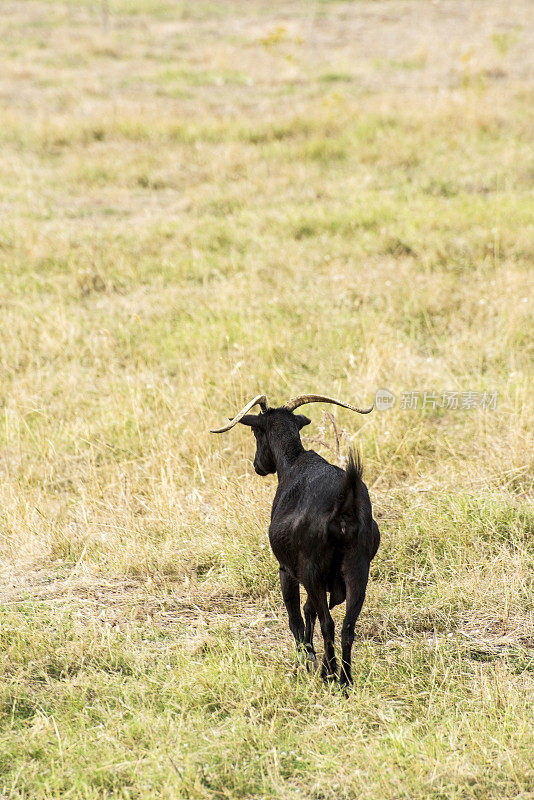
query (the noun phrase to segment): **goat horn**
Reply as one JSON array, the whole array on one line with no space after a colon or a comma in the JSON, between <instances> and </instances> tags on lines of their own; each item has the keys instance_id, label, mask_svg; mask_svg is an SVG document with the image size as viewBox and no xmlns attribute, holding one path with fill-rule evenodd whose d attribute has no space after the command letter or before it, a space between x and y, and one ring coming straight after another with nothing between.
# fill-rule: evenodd
<instances>
[{"instance_id":1,"label":"goat horn","mask_svg":"<svg viewBox=\"0 0 534 800\"><path fill-rule=\"evenodd\" d=\"M305 404L315 402L323 402L335 404L362 414L368 414L374 409L374 402L368 409L362 409L354 406L326 396L316 395L303 395L292 399L284 404L283 408L290 411L293 411L297 408Z\"/></svg>"},{"instance_id":2,"label":"goat horn","mask_svg":"<svg viewBox=\"0 0 534 800\"><path fill-rule=\"evenodd\" d=\"M226 425L217 429L210 429L210 432L215 433L222 433L227 431L234 427L250 409L256 405L260 406L262 412L267 411L268 407L267 399L265 395L258 395L245 405L231 421Z\"/></svg>"}]
</instances>

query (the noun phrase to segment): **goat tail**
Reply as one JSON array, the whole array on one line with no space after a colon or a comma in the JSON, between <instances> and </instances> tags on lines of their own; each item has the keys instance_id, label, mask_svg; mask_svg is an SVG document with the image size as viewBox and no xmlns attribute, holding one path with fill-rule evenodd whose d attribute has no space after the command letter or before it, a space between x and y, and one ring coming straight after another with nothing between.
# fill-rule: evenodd
<instances>
[{"instance_id":1,"label":"goat tail","mask_svg":"<svg viewBox=\"0 0 534 800\"><path fill-rule=\"evenodd\" d=\"M351 449L349 452L345 475L337 505L338 513L342 513L344 508L350 515L350 511L357 511L359 487L362 481L363 469L359 452Z\"/></svg>"},{"instance_id":2,"label":"goat tail","mask_svg":"<svg viewBox=\"0 0 534 800\"><path fill-rule=\"evenodd\" d=\"M363 469L359 453L350 450L341 489L337 500L329 519L328 531L343 538L353 530L359 528L361 523L361 494Z\"/></svg>"}]
</instances>

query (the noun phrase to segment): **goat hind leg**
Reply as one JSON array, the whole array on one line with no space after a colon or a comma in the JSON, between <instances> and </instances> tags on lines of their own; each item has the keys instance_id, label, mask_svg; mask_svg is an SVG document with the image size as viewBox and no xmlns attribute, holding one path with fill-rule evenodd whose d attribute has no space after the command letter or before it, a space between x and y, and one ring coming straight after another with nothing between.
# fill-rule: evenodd
<instances>
[{"instance_id":1,"label":"goat hind leg","mask_svg":"<svg viewBox=\"0 0 534 800\"><path fill-rule=\"evenodd\" d=\"M317 616L317 613L313 604L308 596L304 607L305 629L305 643L307 658L306 665L309 671L315 668L316 656L315 650L313 644L314 629Z\"/></svg>"},{"instance_id":2,"label":"goat hind leg","mask_svg":"<svg viewBox=\"0 0 534 800\"><path fill-rule=\"evenodd\" d=\"M319 621L324 642L324 654L321 675L324 680L330 680L336 677L337 666L334 647L335 625L329 610L325 586L316 586L309 592L311 602L316 610Z\"/></svg>"},{"instance_id":3,"label":"goat hind leg","mask_svg":"<svg viewBox=\"0 0 534 800\"><path fill-rule=\"evenodd\" d=\"M340 683L346 686L352 684L351 663L351 655L354 638L355 624L364 602L369 572L369 562L361 557L352 565L344 566L343 571L347 588L346 605L346 612L342 627L341 637L342 647L342 661L340 675Z\"/></svg>"}]
</instances>

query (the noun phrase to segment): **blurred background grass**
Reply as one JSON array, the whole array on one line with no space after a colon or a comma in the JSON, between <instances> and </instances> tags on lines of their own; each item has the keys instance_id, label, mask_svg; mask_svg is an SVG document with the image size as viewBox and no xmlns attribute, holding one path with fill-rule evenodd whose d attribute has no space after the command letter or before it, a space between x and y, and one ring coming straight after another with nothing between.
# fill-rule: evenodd
<instances>
[{"instance_id":1,"label":"blurred background grass","mask_svg":"<svg viewBox=\"0 0 534 800\"><path fill-rule=\"evenodd\" d=\"M315 797L529 797L534 788L531 760L533 513L533 69L534 35L529 2L284 2L112 2L24 0L4 8L0 86L0 271L0 541L5 619L3 792L26 797ZM366 405L381 386L397 393L395 408L363 418L336 411L346 450L351 440L360 448L383 537L355 647L362 662L350 708L312 682L291 683L292 656L266 532L275 479L260 480L250 469L253 441L244 429L213 438L207 432L260 391L276 403L302 392L321 392ZM498 392L497 409L402 409L401 392ZM150 727L162 711L128 680L146 688L158 658L179 688L169 689L159 671L152 680L170 704L159 743L129 729L122 712ZM423 704L430 726L421 733L420 710L406 717L402 700L405 685ZM332 438L320 406L310 406L311 437ZM84 697L96 681L103 717L90 723ZM211 732L205 755L185 755L202 730ZM240 737L246 737L235 774L224 763ZM107 756L98 746L97 725L104 725L112 743ZM125 736L136 756L112 755ZM188 676L191 663L202 687L209 685L214 704ZM381 708L369 725L355 710ZM287 711L296 715L293 733L282 733ZM199 713L175 728L195 699ZM161 746L175 753L161 768Z\"/></svg>"}]
</instances>

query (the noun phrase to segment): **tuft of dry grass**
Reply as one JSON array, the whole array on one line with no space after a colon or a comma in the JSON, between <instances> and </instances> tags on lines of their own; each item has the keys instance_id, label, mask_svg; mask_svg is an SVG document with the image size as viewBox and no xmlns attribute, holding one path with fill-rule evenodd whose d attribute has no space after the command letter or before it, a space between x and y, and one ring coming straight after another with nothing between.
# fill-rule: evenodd
<instances>
[{"instance_id":1,"label":"tuft of dry grass","mask_svg":"<svg viewBox=\"0 0 534 800\"><path fill-rule=\"evenodd\" d=\"M116 0L103 16L101 4L82 0L15 0L5 10L1 52L0 387L0 796L20 798L345 798L483 800L533 797L534 495L532 123L534 33L528 0L331 2ZM253 444L245 429L211 438L207 430L261 390L275 402L308 390L367 404L380 388L396 394L394 408L362 418L311 406L308 444L341 464L350 445L360 448L382 538L355 644L355 688L347 699L296 668L266 533L275 478L260 480L250 468ZM443 395L458 392L458 407L444 407ZM405 408L410 392L417 393L418 408ZM462 408L471 391L479 407ZM494 408L479 406L496 392Z\"/></svg>"}]
</instances>

